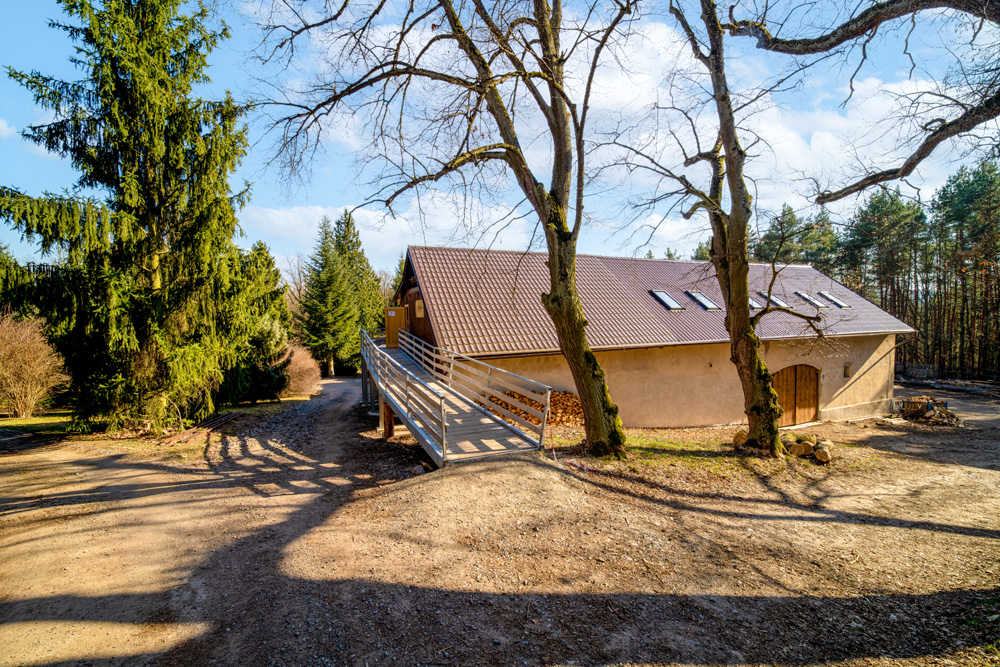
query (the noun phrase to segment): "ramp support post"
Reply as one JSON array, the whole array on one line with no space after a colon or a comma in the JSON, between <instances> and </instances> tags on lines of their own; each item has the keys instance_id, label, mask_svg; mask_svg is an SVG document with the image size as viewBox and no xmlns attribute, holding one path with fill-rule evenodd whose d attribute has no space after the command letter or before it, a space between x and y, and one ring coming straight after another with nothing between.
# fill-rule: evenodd
<instances>
[{"instance_id":1,"label":"ramp support post","mask_svg":"<svg viewBox=\"0 0 1000 667\"><path fill-rule=\"evenodd\" d=\"M395 417L390 405L380 395L379 400L379 407L380 421L383 439L388 440L394 436Z\"/></svg>"}]
</instances>

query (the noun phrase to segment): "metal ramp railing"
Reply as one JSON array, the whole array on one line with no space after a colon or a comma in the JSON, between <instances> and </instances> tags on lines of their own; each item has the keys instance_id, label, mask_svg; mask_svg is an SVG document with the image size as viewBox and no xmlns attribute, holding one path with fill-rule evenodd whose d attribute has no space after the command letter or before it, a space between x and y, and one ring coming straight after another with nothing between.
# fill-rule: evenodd
<instances>
[{"instance_id":1,"label":"metal ramp railing","mask_svg":"<svg viewBox=\"0 0 1000 667\"><path fill-rule=\"evenodd\" d=\"M411 433L440 465L447 460L447 445L444 395L404 368L375 344L366 332L361 330L361 353L368 370L375 382L381 397L391 405L394 413L404 421Z\"/></svg>"},{"instance_id":2,"label":"metal ramp railing","mask_svg":"<svg viewBox=\"0 0 1000 667\"><path fill-rule=\"evenodd\" d=\"M362 330L361 347L366 369L382 400L386 400L415 437L440 466L450 460L473 458L529 448L539 448L543 445L551 395L550 387L458 353L432 346L405 331L399 331L399 351L388 351L380 347ZM449 428L453 424L466 442L477 439L495 444L501 439L507 444L489 449L473 448L474 454L449 447ZM498 426L515 435L497 438Z\"/></svg>"}]
</instances>

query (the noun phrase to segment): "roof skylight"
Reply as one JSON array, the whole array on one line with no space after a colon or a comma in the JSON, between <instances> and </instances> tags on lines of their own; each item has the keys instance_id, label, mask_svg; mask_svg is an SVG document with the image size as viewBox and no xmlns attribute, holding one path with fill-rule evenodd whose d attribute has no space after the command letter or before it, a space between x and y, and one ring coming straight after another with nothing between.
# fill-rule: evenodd
<instances>
[{"instance_id":1,"label":"roof skylight","mask_svg":"<svg viewBox=\"0 0 1000 667\"><path fill-rule=\"evenodd\" d=\"M701 306L707 310L720 310L722 309L702 293L693 291L687 291L686 293Z\"/></svg>"},{"instance_id":2,"label":"roof skylight","mask_svg":"<svg viewBox=\"0 0 1000 667\"><path fill-rule=\"evenodd\" d=\"M832 303L841 308L850 308L850 306L840 299L836 297L829 292L825 291L820 291L819 294Z\"/></svg>"},{"instance_id":3,"label":"roof skylight","mask_svg":"<svg viewBox=\"0 0 1000 667\"><path fill-rule=\"evenodd\" d=\"M750 298L749 296L749 305L751 309L762 309L763 307L760 303L751 296Z\"/></svg>"},{"instance_id":4,"label":"roof skylight","mask_svg":"<svg viewBox=\"0 0 1000 667\"><path fill-rule=\"evenodd\" d=\"M652 290L651 292L661 303L665 307L669 310L684 310L683 306L670 295L666 291Z\"/></svg>"},{"instance_id":5,"label":"roof skylight","mask_svg":"<svg viewBox=\"0 0 1000 667\"><path fill-rule=\"evenodd\" d=\"M787 303L773 294L769 297L761 291L757 293L766 300L764 301L767 302L768 298L770 299L770 302L779 307L786 308L791 308Z\"/></svg>"},{"instance_id":6,"label":"roof skylight","mask_svg":"<svg viewBox=\"0 0 1000 667\"><path fill-rule=\"evenodd\" d=\"M796 291L796 294L813 305L817 308L827 309L829 306L807 293L803 291Z\"/></svg>"}]
</instances>

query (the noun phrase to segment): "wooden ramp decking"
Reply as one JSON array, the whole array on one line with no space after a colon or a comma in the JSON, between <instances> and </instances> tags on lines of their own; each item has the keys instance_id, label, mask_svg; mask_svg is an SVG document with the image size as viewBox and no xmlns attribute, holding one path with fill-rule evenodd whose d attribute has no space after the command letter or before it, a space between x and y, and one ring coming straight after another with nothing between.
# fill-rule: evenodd
<instances>
[{"instance_id":1,"label":"wooden ramp decking","mask_svg":"<svg viewBox=\"0 0 1000 667\"><path fill-rule=\"evenodd\" d=\"M536 449L537 445L517 433L481 407L474 404L446 384L437 379L400 348L379 348L379 352L383 352L400 366L444 397L446 454L443 461L453 462L507 453ZM404 414L396 414L412 434L414 430ZM440 452L429 451L436 460L440 457ZM422 442L426 449L429 445Z\"/></svg>"}]
</instances>

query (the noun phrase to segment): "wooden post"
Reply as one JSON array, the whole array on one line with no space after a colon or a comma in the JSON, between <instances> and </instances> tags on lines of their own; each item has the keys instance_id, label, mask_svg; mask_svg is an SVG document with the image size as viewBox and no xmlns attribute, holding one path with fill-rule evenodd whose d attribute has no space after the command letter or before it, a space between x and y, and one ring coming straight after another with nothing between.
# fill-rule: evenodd
<instances>
[{"instance_id":1,"label":"wooden post","mask_svg":"<svg viewBox=\"0 0 1000 667\"><path fill-rule=\"evenodd\" d=\"M390 405L380 396L379 402L380 410L379 409L383 439L388 440L394 436L394 414Z\"/></svg>"}]
</instances>

